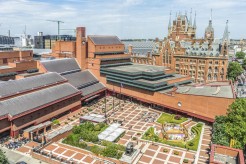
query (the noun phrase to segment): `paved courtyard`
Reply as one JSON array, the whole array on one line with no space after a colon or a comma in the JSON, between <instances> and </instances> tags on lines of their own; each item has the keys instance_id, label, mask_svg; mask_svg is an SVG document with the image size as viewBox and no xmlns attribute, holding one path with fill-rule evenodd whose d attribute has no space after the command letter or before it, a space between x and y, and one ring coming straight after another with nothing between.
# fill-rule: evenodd
<instances>
[{"instance_id":1,"label":"paved courtyard","mask_svg":"<svg viewBox=\"0 0 246 164\"><path fill-rule=\"evenodd\" d=\"M21 146L20 148L16 149L18 151L22 153L29 154L32 148L39 146L40 144L36 142L32 141L30 142L29 142L26 144Z\"/></svg>"},{"instance_id":2,"label":"paved courtyard","mask_svg":"<svg viewBox=\"0 0 246 164\"><path fill-rule=\"evenodd\" d=\"M71 161L78 163L76 164L97 164L103 161L103 159L101 159L94 155L82 149L77 148L69 146L64 146L63 144L57 143L53 143L42 149L43 154L44 153L47 154L51 154L57 159L62 159L64 163L68 162L72 162Z\"/></svg>"},{"instance_id":3,"label":"paved courtyard","mask_svg":"<svg viewBox=\"0 0 246 164\"><path fill-rule=\"evenodd\" d=\"M115 98L114 101L111 96L107 98L107 115L108 123L118 122L122 122L122 128L126 129L125 135L116 142L126 146L129 142L133 142L136 148L140 148L141 152L136 158L133 163L146 164L150 163L159 164L172 164L183 163L184 159L188 160L188 164L194 162L197 152L188 150L159 143L153 143L150 141L141 140L142 136L147 129L151 127L155 127L157 131L161 130L161 125L155 121L160 117L161 112L154 109L151 109L132 102L126 101L121 101L119 106L119 99ZM79 163L100 163L101 159L94 155L82 149L71 147L67 147L57 142L50 145L43 149L44 154L51 154L57 158L66 161L73 161ZM209 146L211 139L211 127L206 125L204 131L202 138L202 142L201 147L199 154L199 158L198 163L207 163L209 156L208 157ZM96 102L91 103L87 106L82 107L83 114L91 113L104 114L104 110L105 106L104 97ZM69 124L73 126L79 124L79 114L75 117L71 117L74 119L68 121L68 119L63 120L61 124ZM193 126L198 123L190 120L183 126L189 127ZM58 128L52 130L56 130L63 127L59 126ZM113 107L114 102L116 107L114 109Z\"/></svg>"}]
</instances>

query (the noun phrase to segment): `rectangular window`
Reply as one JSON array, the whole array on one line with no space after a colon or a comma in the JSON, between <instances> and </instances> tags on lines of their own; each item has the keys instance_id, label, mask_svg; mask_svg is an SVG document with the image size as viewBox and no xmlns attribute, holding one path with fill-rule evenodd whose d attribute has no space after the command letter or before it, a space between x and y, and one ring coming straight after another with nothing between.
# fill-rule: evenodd
<instances>
[{"instance_id":1,"label":"rectangular window","mask_svg":"<svg viewBox=\"0 0 246 164\"><path fill-rule=\"evenodd\" d=\"M8 62L7 63L7 58L3 58L3 64L7 64Z\"/></svg>"}]
</instances>

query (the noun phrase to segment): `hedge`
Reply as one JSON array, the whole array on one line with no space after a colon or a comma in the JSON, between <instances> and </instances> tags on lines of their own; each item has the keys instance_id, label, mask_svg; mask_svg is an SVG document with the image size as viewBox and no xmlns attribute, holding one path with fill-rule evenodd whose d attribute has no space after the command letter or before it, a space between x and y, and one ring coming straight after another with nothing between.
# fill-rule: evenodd
<instances>
[{"instance_id":1,"label":"hedge","mask_svg":"<svg viewBox=\"0 0 246 164\"><path fill-rule=\"evenodd\" d=\"M144 134L142 138L143 139L161 143L166 144L173 146L175 146L188 149L195 150L195 151L197 150L200 138L202 127L203 124L199 123L195 126L191 128L192 131L195 135L195 137L190 141L186 143L183 141L176 141L166 140L160 137L154 133L154 128L152 127L149 128Z\"/></svg>"},{"instance_id":2,"label":"hedge","mask_svg":"<svg viewBox=\"0 0 246 164\"><path fill-rule=\"evenodd\" d=\"M157 122L162 124L166 122L168 123L172 123L179 124L188 120L188 118L182 117L179 115L175 115L166 113L162 113L160 117L158 118Z\"/></svg>"},{"instance_id":3,"label":"hedge","mask_svg":"<svg viewBox=\"0 0 246 164\"><path fill-rule=\"evenodd\" d=\"M73 133L68 136L62 141L63 143L82 148L92 152L97 155L101 155L107 157L115 158L120 159L122 155L126 148L122 145L116 144L112 142L104 141L99 142L98 135L100 133L106 129L109 126L104 123L99 123L95 125L94 124L89 122L86 122L78 126L73 127L72 132ZM99 145L88 146L86 142L92 142Z\"/></svg>"}]
</instances>

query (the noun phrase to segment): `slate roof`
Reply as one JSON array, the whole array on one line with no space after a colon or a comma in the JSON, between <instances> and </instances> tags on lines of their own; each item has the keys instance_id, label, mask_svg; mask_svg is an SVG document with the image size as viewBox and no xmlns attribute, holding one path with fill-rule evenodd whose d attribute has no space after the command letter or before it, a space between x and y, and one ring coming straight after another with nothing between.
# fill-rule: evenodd
<instances>
[{"instance_id":1,"label":"slate roof","mask_svg":"<svg viewBox=\"0 0 246 164\"><path fill-rule=\"evenodd\" d=\"M123 44L117 36L110 36L94 35L90 35L92 36L88 36L92 41L95 45L106 45L119 44Z\"/></svg>"},{"instance_id":2,"label":"slate roof","mask_svg":"<svg viewBox=\"0 0 246 164\"><path fill-rule=\"evenodd\" d=\"M84 88L80 89L82 92L82 96L84 97L90 94L105 88L104 83L103 85L100 81L100 83L97 83Z\"/></svg>"},{"instance_id":3,"label":"slate roof","mask_svg":"<svg viewBox=\"0 0 246 164\"><path fill-rule=\"evenodd\" d=\"M218 57L220 54L220 40L216 39L211 43L211 48L209 48L209 43L207 42L203 42L200 46L200 43L199 42L191 43L190 41L186 41L182 40L180 41L181 47L185 48L186 50L185 55L188 56L193 56L210 57ZM175 46L175 42L173 41L169 41L170 44L173 49Z\"/></svg>"},{"instance_id":4,"label":"slate roof","mask_svg":"<svg viewBox=\"0 0 246 164\"><path fill-rule=\"evenodd\" d=\"M3 115L10 114L11 116L15 116L17 115L31 110L41 106L55 101L79 92L78 90L71 85L67 83L63 84L48 88L33 92L2 101L0 101L0 116L5 116Z\"/></svg>"},{"instance_id":5,"label":"slate roof","mask_svg":"<svg viewBox=\"0 0 246 164\"><path fill-rule=\"evenodd\" d=\"M205 96L219 97L230 98L234 98L233 92L231 86L229 85L214 86L207 85L201 86L191 86L188 85L184 86L179 86L176 92L184 94L198 95Z\"/></svg>"},{"instance_id":6,"label":"slate roof","mask_svg":"<svg viewBox=\"0 0 246 164\"><path fill-rule=\"evenodd\" d=\"M90 71L86 70L85 71L79 72L74 73L65 75L64 76L68 81L69 83L79 89L85 87L86 87L93 84L98 83L98 80L96 78Z\"/></svg>"},{"instance_id":7,"label":"slate roof","mask_svg":"<svg viewBox=\"0 0 246 164\"><path fill-rule=\"evenodd\" d=\"M128 52L128 46L131 45L132 45L133 49L132 48L132 52L137 54L141 56L146 56L148 52L152 53L155 46L155 42L151 41L123 41L123 42L125 45L125 52L129 53Z\"/></svg>"},{"instance_id":8,"label":"slate roof","mask_svg":"<svg viewBox=\"0 0 246 164\"><path fill-rule=\"evenodd\" d=\"M55 84L59 82L66 81L66 79L56 73L47 73L45 74L39 75L25 78L23 79L15 80L2 83L0 83L0 98L12 95L30 90L34 90L32 89L43 87L48 85Z\"/></svg>"},{"instance_id":9,"label":"slate roof","mask_svg":"<svg viewBox=\"0 0 246 164\"><path fill-rule=\"evenodd\" d=\"M81 71L81 70L76 60L77 59L71 58L65 58L63 59L47 60L41 61L41 63L45 68L48 72L56 72L62 75L67 74L74 72Z\"/></svg>"}]
</instances>

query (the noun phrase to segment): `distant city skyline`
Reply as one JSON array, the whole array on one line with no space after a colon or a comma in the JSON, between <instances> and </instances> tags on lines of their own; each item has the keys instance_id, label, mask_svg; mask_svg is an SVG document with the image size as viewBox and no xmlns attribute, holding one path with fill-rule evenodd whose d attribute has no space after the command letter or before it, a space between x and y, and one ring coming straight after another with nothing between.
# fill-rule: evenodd
<instances>
[{"instance_id":1,"label":"distant city skyline","mask_svg":"<svg viewBox=\"0 0 246 164\"><path fill-rule=\"evenodd\" d=\"M151 1L145 0L117 0L113 1L109 0L51 0L53 1L45 0L0 0L0 4L1 8L0 13L0 35L7 35L9 30L11 30L11 36L18 36L23 33L26 24L26 34L37 35L37 32L43 32L44 35L52 35L57 34L57 23L45 21L48 20L60 20L65 22L61 24L61 29L74 29L79 26L85 26L87 29L87 35L116 35L121 39L141 38L146 39L158 37L158 38L162 39L167 36L169 16L170 11L172 11L172 21L175 17L176 13L181 12L184 14L186 11L189 19L191 7L193 12L192 18L194 19L194 13L196 10L197 24L197 38L202 38L209 21L211 7L213 10L213 26L215 30L215 38L222 38L226 22L226 20L229 20L229 24L230 38L237 39L246 38L246 23L244 18L246 17L246 1L244 0L186 0L155 0ZM74 34L74 31L61 31L60 34Z\"/></svg>"}]
</instances>

